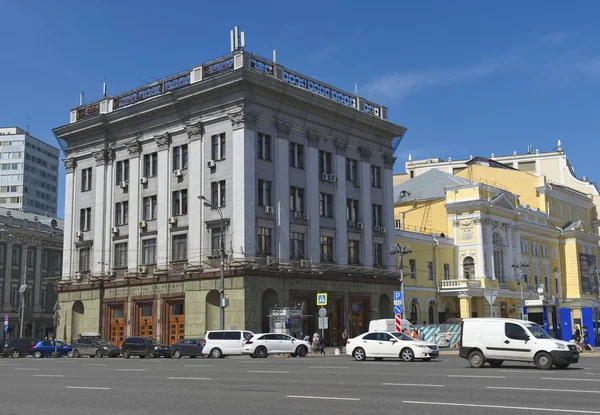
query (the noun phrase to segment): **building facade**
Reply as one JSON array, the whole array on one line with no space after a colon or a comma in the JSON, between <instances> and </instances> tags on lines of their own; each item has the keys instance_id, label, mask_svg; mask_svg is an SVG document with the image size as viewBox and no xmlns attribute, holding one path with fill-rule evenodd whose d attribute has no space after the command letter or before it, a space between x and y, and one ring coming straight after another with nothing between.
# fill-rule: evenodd
<instances>
[{"instance_id":1,"label":"building facade","mask_svg":"<svg viewBox=\"0 0 600 415\"><path fill-rule=\"evenodd\" d=\"M3 339L20 337L20 309L24 307L24 336L42 339L53 332L53 310L57 300L55 285L61 277L62 257L62 220L4 208L0 208L0 289L0 309L3 315L8 317L8 331L3 332ZM25 303L21 302L19 290L23 285L27 285L23 297Z\"/></svg>"},{"instance_id":2,"label":"building facade","mask_svg":"<svg viewBox=\"0 0 600 415\"><path fill-rule=\"evenodd\" d=\"M118 342L128 335L155 335L166 341L176 341L184 335L197 336L218 327L219 298L218 275L220 242L224 242L226 258L226 292L231 304L226 311L226 327L235 326L257 331L268 330L267 309L275 304L301 306L307 315L305 334L315 329L314 295L321 290L329 291L330 342L337 342L344 327L358 331L378 309L379 299L397 287L396 263L389 258L389 246L395 244L392 191L394 151L406 130L387 121L387 109L243 51L235 51L231 56L202 65L152 85L72 110L70 124L55 129L55 135L66 144L65 252L60 293L62 327L58 337L69 340L83 331L98 331Z\"/></svg>"},{"instance_id":3,"label":"building facade","mask_svg":"<svg viewBox=\"0 0 600 415\"><path fill-rule=\"evenodd\" d=\"M33 137L23 130L15 127L9 127L0 129L0 206L12 209L17 209L42 215L56 216L57 212L58 180L58 167L60 150Z\"/></svg>"}]
</instances>

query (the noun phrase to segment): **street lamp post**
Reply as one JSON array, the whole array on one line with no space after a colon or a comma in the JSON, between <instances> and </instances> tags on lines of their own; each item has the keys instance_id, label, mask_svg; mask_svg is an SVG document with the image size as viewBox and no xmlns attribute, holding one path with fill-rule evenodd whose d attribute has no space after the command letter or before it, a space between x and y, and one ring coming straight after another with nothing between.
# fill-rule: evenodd
<instances>
[{"instance_id":1,"label":"street lamp post","mask_svg":"<svg viewBox=\"0 0 600 415\"><path fill-rule=\"evenodd\" d=\"M523 286L524 282L523 275L523 268L528 268L529 266L525 261L521 260L512 265L512 268L516 270L519 274L519 280L521 304L521 310L520 317L522 321L524 317L524 299Z\"/></svg>"},{"instance_id":2,"label":"street lamp post","mask_svg":"<svg viewBox=\"0 0 600 415\"><path fill-rule=\"evenodd\" d=\"M202 196L198 196L198 200L199 199L203 201L204 206L209 207L217 211L220 217L220 308L220 330L224 330L225 320L225 308L226 304L225 295L224 270L224 221L222 211L220 207L215 203L210 202L206 197Z\"/></svg>"},{"instance_id":3,"label":"street lamp post","mask_svg":"<svg viewBox=\"0 0 600 415\"><path fill-rule=\"evenodd\" d=\"M404 264L403 259L404 256L413 252L410 249L410 244L397 244L393 246L392 245L390 254L395 255L400 257L400 263L399 267L401 284L401 289L403 305L402 310L402 319L406 319L406 308L407 304L405 296L404 268Z\"/></svg>"}]
</instances>

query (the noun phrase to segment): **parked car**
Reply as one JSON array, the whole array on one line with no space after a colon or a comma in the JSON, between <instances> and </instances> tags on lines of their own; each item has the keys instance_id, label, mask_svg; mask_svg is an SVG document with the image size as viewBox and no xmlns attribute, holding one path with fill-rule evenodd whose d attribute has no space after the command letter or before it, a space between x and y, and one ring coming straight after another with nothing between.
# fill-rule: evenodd
<instances>
[{"instance_id":1,"label":"parked car","mask_svg":"<svg viewBox=\"0 0 600 415\"><path fill-rule=\"evenodd\" d=\"M141 359L146 357L151 358L163 356L164 357L171 357L171 347L159 343L155 338L143 337L128 337L123 343L121 350L121 354L124 358L128 358L132 356L139 356Z\"/></svg>"},{"instance_id":2,"label":"parked car","mask_svg":"<svg viewBox=\"0 0 600 415\"><path fill-rule=\"evenodd\" d=\"M73 346L72 357L77 358L81 356L87 356L99 358L104 356L111 357L119 357L121 353L121 349L110 341L104 339L93 337L84 337L77 339Z\"/></svg>"},{"instance_id":3,"label":"parked car","mask_svg":"<svg viewBox=\"0 0 600 415\"><path fill-rule=\"evenodd\" d=\"M311 345L306 341L300 340L286 334L269 333L255 334L252 338L246 341L242 350L242 354L250 355L251 357L264 358L271 354L289 354L293 357L299 356L302 357L306 356Z\"/></svg>"},{"instance_id":4,"label":"parked car","mask_svg":"<svg viewBox=\"0 0 600 415\"><path fill-rule=\"evenodd\" d=\"M533 362L538 369L546 370L554 366L560 369L566 369L570 364L579 362L579 354L576 345L552 338L536 323L514 319L492 318L470 318L462 321L459 345L459 356L468 360L471 367L480 368L487 362L493 367L499 367L505 361Z\"/></svg>"},{"instance_id":5,"label":"parked car","mask_svg":"<svg viewBox=\"0 0 600 415\"><path fill-rule=\"evenodd\" d=\"M385 358L399 358L410 363L416 359L425 361L429 361L439 356L439 347L435 344L414 339L402 333L377 331L378 332L368 332L348 340L346 347L346 354L353 357L358 361L363 361L368 358L373 358L376 360L382 360Z\"/></svg>"},{"instance_id":6,"label":"parked car","mask_svg":"<svg viewBox=\"0 0 600 415\"><path fill-rule=\"evenodd\" d=\"M242 354L242 348L246 340L247 340L254 336L254 333L249 331L237 330L216 330L216 331L207 331L204 342L203 354L215 358L221 358L230 355L238 355Z\"/></svg>"},{"instance_id":7,"label":"parked car","mask_svg":"<svg viewBox=\"0 0 600 415\"><path fill-rule=\"evenodd\" d=\"M3 356L6 357L11 356L9 357L16 358L23 357L29 355L32 348L38 344L39 340L30 338L19 338L17 339L12 339L7 341L4 346Z\"/></svg>"},{"instance_id":8,"label":"parked car","mask_svg":"<svg viewBox=\"0 0 600 415\"><path fill-rule=\"evenodd\" d=\"M174 358L179 358L187 356L194 358L199 356L203 356L204 341L201 339L186 339L172 345L171 346L171 353Z\"/></svg>"},{"instance_id":9,"label":"parked car","mask_svg":"<svg viewBox=\"0 0 600 415\"><path fill-rule=\"evenodd\" d=\"M59 355L64 356L68 355L73 347L60 341L45 340L43 341L39 341L35 346L31 348L30 353L32 355L36 358L49 357L56 351Z\"/></svg>"},{"instance_id":10,"label":"parked car","mask_svg":"<svg viewBox=\"0 0 600 415\"><path fill-rule=\"evenodd\" d=\"M369 332L377 331L392 332L396 331L396 319L380 319L378 320L371 320L369 324ZM401 330L407 330L411 332L416 329L409 321L405 319L401 319Z\"/></svg>"}]
</instances>

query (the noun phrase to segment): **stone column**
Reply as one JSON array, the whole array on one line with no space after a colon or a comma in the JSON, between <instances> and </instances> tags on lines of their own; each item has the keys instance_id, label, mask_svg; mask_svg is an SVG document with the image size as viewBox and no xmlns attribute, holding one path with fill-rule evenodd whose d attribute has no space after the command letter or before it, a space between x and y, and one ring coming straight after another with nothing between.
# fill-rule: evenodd
<instances>
[{"instance_id":1,"label":"stone column","mask_svg":"<svg viewBox=\"0 0 600 415\"><path fill-rule=\"evenodd\" d=\"M204 125L199 121L193 122L186 122L184 126L189 139L189 153L191 156L191 161L188 165L188 224L187 247L188 251L187 256L189 264L196 267L200 267L204 256L203 245L203 231L204 215L205 209L203 203L198 197L203 195L203 181L205 165L204 161L203 146ZM199 157L198 161L194 160L194 157Z\"/></svg>"},{"instance_id":2,"label":"stone column","mask_svg":"<svg viewBox=\"0 0 600 415\"><path fill-rule=\"evenodd\" d=\"M36 246L35 251L34 285L33 290L34 295L33 302L35 312L41 312L40 296L41 294L41 273L42 251L42 246Z\"/></svg>"},{"instance_id":3,"label":"stone column","mask_svg":"<svg viewBox=\"0 0 600 415\"><path fill-rule=\"evenodd\" d=\"M486 277L495 280L496 278L494 270L493 247L493 231L494 223L489 219L485 221L486 243L486 247L485 251L487 252L489 261L489 267Z\"/></svg>"},{"instance_id":4,"label":"stone column","mask_svg":"<svg viewBox=\"0 0 600 415\"><path fill-rule=\"evenodd\" d=\"M512 269L511 265L514 263L513 252L513 234L512 230L513 226L511 224L507 224L505 229L506 229L507 238L508 244L508 252L506 256L507 260L504 267L505 272L505 276L510 273L512 276ZM513 279L511 276L511 280Z\"/></svg>"},{"instance_id":5,"label":"stone column","mask_svg":"<svg viewBox=\"0 0 600 415\"><path fill-rule=\"evenodd\" d=\"M472 307L471 300L472 296L465 293L462 293L458 295L458 296L460 303L460 311L461 319L470 318L472 317Z\"/></svg>"},{"instance_id":6,"label":"stone column","mask_svg":"<svg viewBox=\"0 0 600 415\"><path fill-rule=\"evenodd\" d=\"M520 225L514 225L515 237L516 250L515 255L516 253L515 258L514 257L515 262L520 262L522 259L521 246L521 242ZM518 278L518 274L514 274L516 278L517 276Z\"/></svg>"},{"instance_id":7,"label":"stone column","mask_svg":"<svg viewBox=\"0 0 600 415\"><path fill-rule=\"evenodd\" d=\"M76 189L75 182L76 184L76 162L74 158L68 158L62 161L65 167L65 191L64 214L65 219L64 223L63 242L64 251L63 253L62 276L61 281L69 280L73 272L73 256L75 251L73 243L74 233L76 229L75 223L79 216L75 212L75 201L74 196Z\"/></svg>"},{"instance_id":8,"label":"stone column","mask_svg":"<svg viewBox=\"0 0 600 415\"><path fill-rule=\"evenodd\" d=\"M19 285L28 284L27 271L27 254L29 245L22 243L21 246L21 262L19 270L20 274L18 279L20 280ZM25 304L27 307L28 305L26 302ZM28 289L26 292L29 291L29 286ZM22 298L25 298L24 294ZM23 304L20 301L19 304Z\"/></svg>"},{"instance_id":9,"label":"stone column","mask_svg":"<svg viewBox=\"0 0 600 415\"><path fill-rule=\"evenodd\" d=\"M307 183L307 194L306 194L309 219L307 238L307 246L306 250L307 258L312 262L321 262L320 239L319 186L319 154L318 145L320 140L320 136L316 132L308 130L306 133L307 143L306 171ZM334 254L339 254L335 251Z\"/></svg>"},{"instance_id":10,"label":"stone column","mask_svg":"<svg viewBox=\"0 0 600 415\"><path fill-rule=\"evenodd\" d=\"M105 274L114 266L113 257L112 233L111 230L114 225L114 214L115 206L113 200L114 192L116 187L114 185L114 177L113 175L115 154L113 150L107 150L107 162L105 179L104 222L104 242L102 246L103 254L103 261L105 267L103 271Z\"/></svg>"},{"instance_id":11,"label":"stone column","mask_svg":"<svg viewBox=\"0 0 600 415\"><path fill-rule=\"evenodd\" d=\"M368 267L373 266L373 226L371 188L371 168L370 159L372 154L372 150L366 147L359 147L360 161L361 198L360 204L363 227L362 249L363 257L363 264Z\"/></svg>"},{"instance_id":12,"label":"stone column","mask_svg":"<svg viewBox=\"0 0 600 415\"><path fill-rule=\"evenodd\" d=\"M156 216L157 232L156 240L157 244L156 260L157 262L157 271L168 271L168 267L171 247L170 242L168 220L169 216L174 216L174 212L170 212L171 198L170 183L171 173L169 153L171 138L169 133L165 133L154 137L158 149L157 166L158 164L157 185L157 212ZM195 160L187 165L197 164ZM139 179L135 184L139 187Z\"/></svg>"},{"instance_id":13,"label":"stone column","mask_svg":"<svg viewBox=\"0 0 600 415\"><path fill-rule=\"evenodd\" d=\"M140 175L140 159L141 143L136 139L126 144L127 149L130 156L129 169L129 212L128 235L128 272L137 273L141 248L140 243L140 231L139 227L140 215L140 211L142 208L142 201L140 197L141 189L139 185ZM162 194L158 196L164 197Z\"/></svg>"},{"instance_id":14,"label":"stone column","mask_svg":"<svg viewBox=\"0 0 600 415\"><path fill-rule=\"evenodd\" d=\"M384 154L384 165L385 165L383 178L384 200L383 211L384 209L384 223L383 225L386 229L386 242L383 248L383 261L387 266L388 270L392 271L397 270L397 266L396 261L392 260L391 256L388 254L391 246L395 245L396 241L395 221L394 214L393 185L393 167L397 158L389 154Z\"/></svg>"},{"instance_id":15,"label":"stone column","mask_svg":"<svg viewBox=\"0 0 600 415\"><path fill-rule=\"evenodd\" d=\"M475 219L476 231L477 253L477 257L475 266L476 270L476 278L485 278L485 262L484 247L484 243L483 224L482 226L483 218L479 217Z\"/></svg>"},{"instance_id":16,"label":"stone column","mask_svg":"<svg viewBox=\"0 0 600 415\"><path fill-rule=\"evenodd\" d=\"M108 229L108 235L105 226L105 211L110 208L105 199L107 183L106 180L106 163L108 160L108 153L105 149L92 153L96 161L95 178L95 198L92 212L94 221L93 234L94 245L95 249L91 249L89 261L90 261L90 268L92 275L97 276L103 274L106 268L105 263L106 262L104 249L105 239L110 236L110 229Z\"/></svg>"},{"instance_id":17,"label":"stone column","mask_svg":"<svg viewBox=\"0 0 600 415\"><path fill-rule=\"evenodd\" d=\"M335 165L336 169L335 174L337 176L336 191L336 213L335 215L337 228L336 241L336 247L337 259L339 264L348 264L348 252L347 248L348 240L347 224L346 205L347 196L346 195L347 184L345 167L346 165L346 158L344 153L348 145L348 140L335 139L336 156Z\"/></svg>"},{"instance_id":18,"label":"stone column","mask_svg":"<svg viewBox=\"0 0 600 415\"><path fill-rule=\"evenodd\" d=\"M290 189L289 174L290 170L289 159L289 143L288 138L292 127L291 124L278 120L275 124L277 135L275 142L275 155L274 159L275 167L275 206L276 228L274 231L275 242L273 245L277 247L277 252L273 254L281 259L289 259L290 253L290 198ZM305 189L305 198L308 190L309 189Z\"/></svg>"},{"instance_id":19,"label":"stone column","mask_svg":"<svg viewBox=\"0 0 600 415\"><path fill-rule=\"evenodd\" d=\"M6 242L6 248L5 246L6 254L5 268L4 283L4 291L3 308L6 312L6 310L10 309L10 295L12 275L12 256L13 242Z\"/></svg>"}]
</instances>

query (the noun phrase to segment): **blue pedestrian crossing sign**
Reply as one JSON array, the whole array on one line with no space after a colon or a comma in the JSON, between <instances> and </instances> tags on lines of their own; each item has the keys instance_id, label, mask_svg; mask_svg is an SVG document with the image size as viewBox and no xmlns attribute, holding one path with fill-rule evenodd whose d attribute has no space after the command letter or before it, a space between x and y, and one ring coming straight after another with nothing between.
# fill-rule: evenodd
<instances>
[{"instance_id":1,"label":"blue pedestrian crossing sign","mask_svg":"<svg viewBox=\"0 0 600 415\"><path fill-rule=\"evenodd\" d=\"M393 296L394 301L401 301L403 299L402 295L402 291L394 291Z\"/></svg>"},{"instance_id":2,"label":"blue pedestrian crossing sign","mask_svg":"<svg viewBox=\"0 0 600 415\"><path fill-rule=\"evenodd\" d=\"M397 315L401 315L402 313L402 306L394 306L394 314Z\"/></svg>"},{"instance_id":3,"label":"blue pedestrian crossing sign","mask_svg":"<svg viewBox=\"0 0 600 415\"><path fill-rule=\"evenodd\" d=\"M327 304L327 293L318 293L317 296L317 305L320 306L326 306Z\"/></svg>"}]
</instances>

